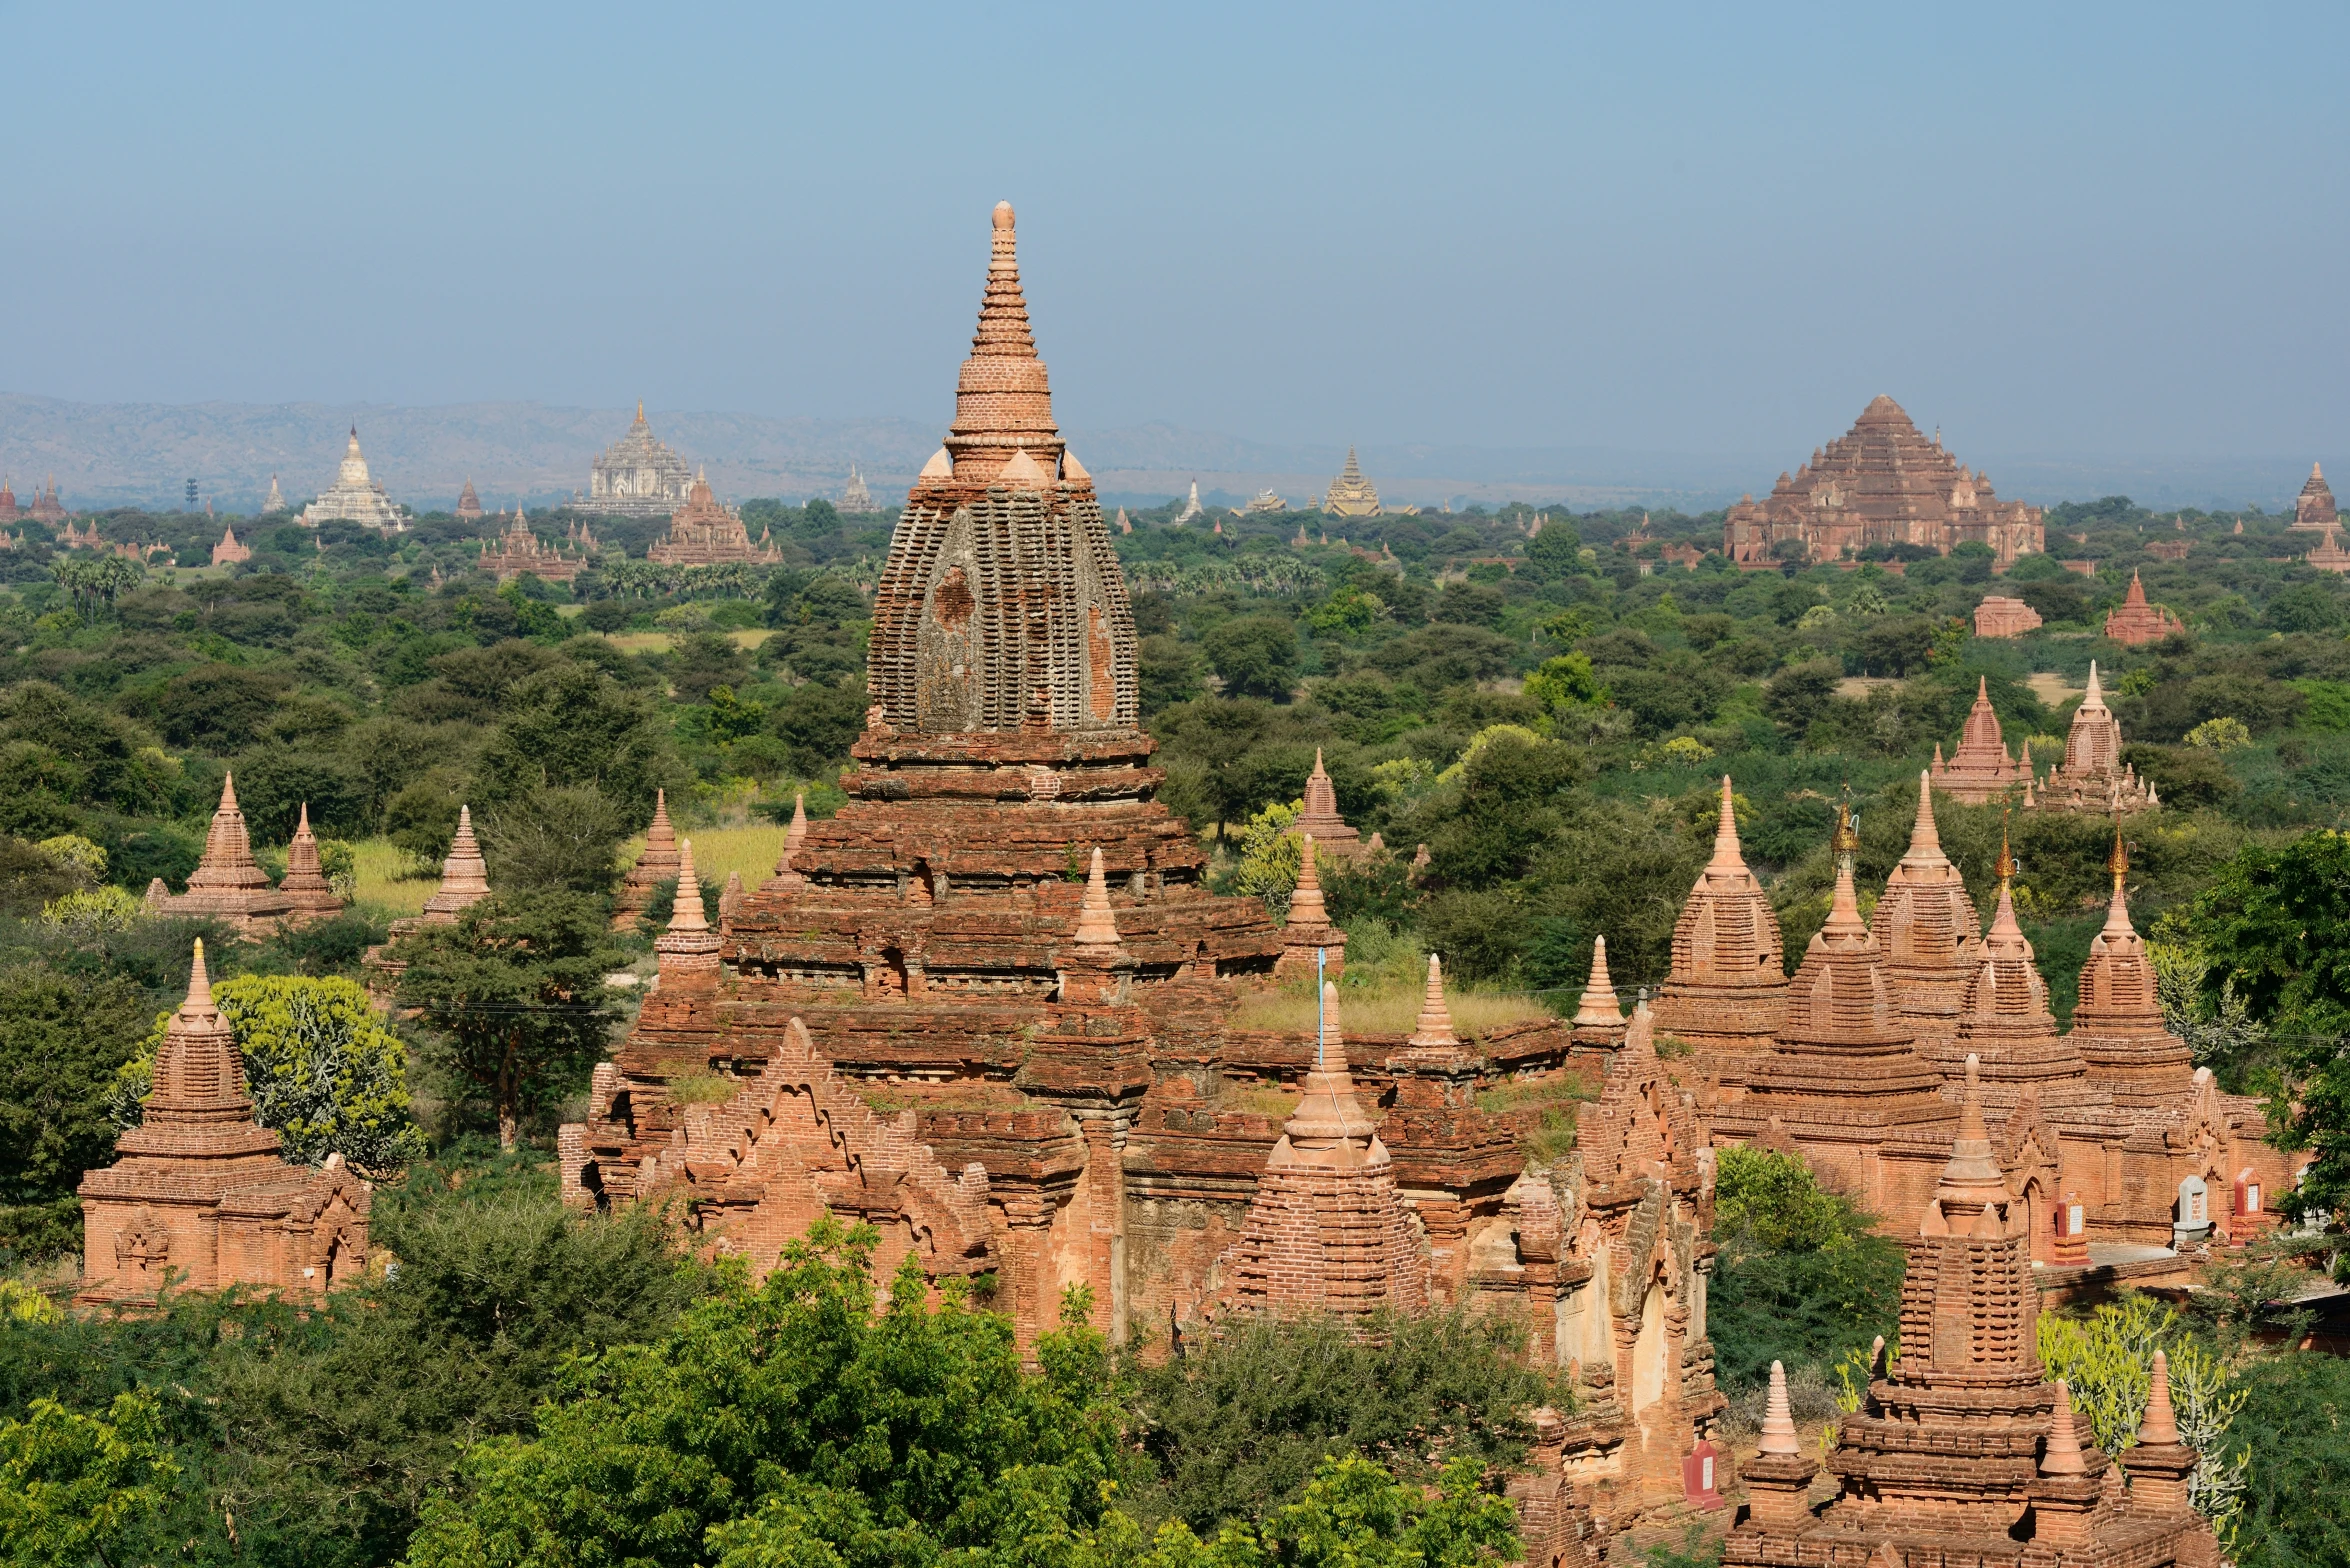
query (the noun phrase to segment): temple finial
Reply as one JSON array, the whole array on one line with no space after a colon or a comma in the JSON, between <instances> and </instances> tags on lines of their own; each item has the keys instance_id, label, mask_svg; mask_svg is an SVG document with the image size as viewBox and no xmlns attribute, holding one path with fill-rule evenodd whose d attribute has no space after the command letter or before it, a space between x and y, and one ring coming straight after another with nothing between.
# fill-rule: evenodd
<instances>
[{"instance_id":1,"label":"temple finial","mask_svg":"<svg viewBox=\"0 0 2350 1568\"><path fill-rule=\"evenodd\" d=\"M1097 847L1092 852L1088 880L1073 938L1081 946L1115 946L1120 942L1107 886L1102 851Z\"/></svg>"},{"instance_id":2,"label":"temple finial","mask_svg":"<svg viewBox=\"0 0 2350 1568\"><path fill-rule=\"evenodd\" d=\"M692 856L691 843L688 838L679 843L679 868L673 910L667 930L696 932L708 930L707 915L702 903L700 887Z\"/></svg>"},{"instance_id":3,"label":"temple finial","mask_svg":"<svg viewBox=\"0 0 2350 1568\"><path fill-rule=\"evenodd\" d=\"M2055 1385L2056 1395L2049 1436L2040 1469L2043 1475L2077 1475L2085 1473L2086 1466L2079 1440L2067 1381L2060 1379Z\"/></svg>"},{"instance_id":4,"label":"temple finial","mask_svg":"<svg viewBox=\"0 0 2350 1568\"><path fill-rule=\"evenodd\" d=\"M1434 1048L1458 1044L1443 987L1440 962L1436 954L1431 953L1428 958L1423 1003L1410 1044Z\"/></svg>"},{"instance_id":5,"label":"temple finial","mask_svg":"<svg viewBox=\"0 0 2350 1568\"><path fill-rule=\"evenodd\" d=\"M1782 1362L1775 1360L1771 1363L1766 1410L1760 1433L1759 1452L1768 1455L1796 1456L1801 1453L1800 1441L1792 1418L1786 1376Z\"/></svg>"},{"instance_id":6,"label":"temple finial","mask_svg":"<svg viewBox=\"0 0 2350 1568\"><path fill-rule=\"evenodd\" d=\"M2172 1400L2165 1352L2158 1349L2153 1352L2148 1402L2137 1435L2137 1442L2143 1446L2175 1445L2181 1441Z\"/></svg>"}]
</instances>

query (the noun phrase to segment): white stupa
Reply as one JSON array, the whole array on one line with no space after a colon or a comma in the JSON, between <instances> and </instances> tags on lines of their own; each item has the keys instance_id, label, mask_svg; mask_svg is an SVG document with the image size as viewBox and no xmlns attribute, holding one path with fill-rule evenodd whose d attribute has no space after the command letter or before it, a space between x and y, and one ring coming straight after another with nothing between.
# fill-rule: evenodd
<instances>
[{"instance_id":1,"label":"white stupa","mask_svg":"<svg viewBox=\"0 0 2350 1568\"><path fill-rule=\"evenodd\" d=\"M316 498L302 513L299 521L312 528L327 520L347 520L391 532L403 531L407 525L405 510L389 500L381 485L372 481L353 425L335 484Z\"/></svg>"}]
</instances>

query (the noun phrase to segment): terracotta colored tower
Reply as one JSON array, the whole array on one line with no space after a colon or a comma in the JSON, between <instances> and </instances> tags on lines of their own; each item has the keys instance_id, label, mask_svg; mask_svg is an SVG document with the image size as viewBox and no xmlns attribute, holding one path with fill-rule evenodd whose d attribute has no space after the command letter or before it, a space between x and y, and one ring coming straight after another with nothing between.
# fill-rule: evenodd
<instances>
[{"instance_id":1,"label":"terracotta colored tower","mask_svg":"<svg viewBox=\"0 0 2350 1568\"><path fill-rule=\"evenodd\" d=\"M612 924L615 930L634 929L662 883L674 881L680 875L680 860L676 835L666 810L665 789L656 789L656 808L648 828L646 845L625 877L616 900Z\"/></svg>"},{"instance_id":2,"label":"terracotta colored tower","mask_svg":"<svg viewBox=\"0 0 2350 1568\"><path fill-rule=\"evenodd\" d=\"M2125 893L2129 863L2118 820L2109 868L2113 884L2106 922L2091 942L2089 957L2081 972L2071 1038L2090 1075L2123 1107L2148 1107L2177 1100L2190 1092L2194 1073L2192 1055L2185 1042L2169 1030L2156 998L2155 976L2143 943L2131 922Z\"/></svg>"},{"instance_id":3,"label":"terracotta colored tower","mask_svg":"<svg viewBox=\"0 0 2350 1568\"><path fill-rule=\"evenodd\" d=\"M1909 848L1893 871L1872 915L1871 930L1884 957L1885 971L1893 989L1895 1010L1920 1040L1954 1036L1964 994L1973 972L1972 950L1977 940L1978 918L1959 871L1942 850L1933 813L1931 779L1921 773L1918 806Z\"/></svg>"},{"instance_id":4,"label":"terracotta colored tower","mask_svg":"<svg viewBox=\"0 0 2350 1568\"><path fill-rule=\"evenodd\" d=\"M296 915L296 903L273 888L252 852L249 832L229 775L225 778L220 802L212 819L198 867L189 875L186 893L171 896L159 877L151 883L145 898L151 911L176 915L209 915L220 919L242 934L262 935L273 923Z\"/></svg>"},{"instance_id":5,"label":"terracotta colored tower","mask_svg":"<svg viewBox=\"0 0 2350 1568\"><path fill-rule=\"evenodd\" d=\"M1671 948L1671 969L1656 1008L1658 1028L1698 1048L1700 1070L1726 1088L1742 1084L1751 1062L1767 1050L1787 1005L1788 981L1783 968L1782 932L1769 898L1743 860L1734 813L1731 779L1724 775L1713 857L1701 871L1676 923Z\"/></svg>"},{"instance_id":6,"label":"terracotta colored tower","mask_svg":"<svg viewBox=\"0 0 2350 1568\"><path fill-rule=\"evenodd\" d=\"M2000 799L2029 780L2029 768L2012 759L2003 741L2000 724L1987 694L1987 677L1979 677L1978 696L1966 720L1958 749L1946 766L1941 760L1939 746L1930 776L1932 786L1968 805Z\"/></svg>"}]
</instances>

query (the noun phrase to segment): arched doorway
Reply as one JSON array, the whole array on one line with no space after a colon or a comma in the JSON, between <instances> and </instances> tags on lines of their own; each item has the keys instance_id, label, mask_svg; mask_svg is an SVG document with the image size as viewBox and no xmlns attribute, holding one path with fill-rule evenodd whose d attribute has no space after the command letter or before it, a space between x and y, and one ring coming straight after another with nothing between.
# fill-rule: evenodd
<instances>
[{"instance_id":1,"label":"arched doorway","mask_svg":"<svg viewBox=\"0 0 2350 1568\"><path fill-rule=\"evenodd\" d=\"M1667 1336L1664 1323L1665 1289L1661 1279L1652 1279L1644 1297L1633 1357L1632 1409L1636 1413L1655 1403L1664 1394L1667 1368Z\"/></svg>"}]
</instances>

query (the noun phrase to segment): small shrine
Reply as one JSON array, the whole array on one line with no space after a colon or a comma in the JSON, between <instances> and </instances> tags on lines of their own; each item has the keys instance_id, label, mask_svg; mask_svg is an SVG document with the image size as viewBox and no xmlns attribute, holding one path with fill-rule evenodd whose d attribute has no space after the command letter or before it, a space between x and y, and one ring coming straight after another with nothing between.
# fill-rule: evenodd
<instances>
[{"instance_id":1,"label":"small shrine","mask_svg":"<svg viewBox=\"0 0 2350 1568\"><path fill-rule=\"evenodd\" d=\"M2000 723L1988 696L1987 677L1979 677L1977 696L1966 720L1957 751L1946 764L1938 742L1928 775L1931 787L1965 804L1978 805L2001 798L2029 781L2031 774L2028 745L2022 762L2011 757L2004 743Z\"/></svg>"},{"instance_id":2,"label":"small shrine","mask_svg":"<svg viewBox=\"0 0 2350 1568\"><path fill-rule=\"evenodd\" d=\"M332 919L347 907L346 901L336 894L324 872L320 845L309 823L306 801L301 807L298 825L288 849L285 871L277 892L292 904L297 921Z\"/></svg>"},{"instance_id":3,"label":"small shrine","mask_svg":"<svg viewBox=\"0 0 2350 1568\"><path fill-rule=\"evenodd\" d=\"M372 480L353 424L335 484L317 496L301 514L299 521L313 528L326 521L343 520L373 527L385 532L400 532L408 526L405 509L390 501L381 484Z\"/></svg>"},{"instance_id":4,"label":"small shrine","mask_svg":"<svg viewBox=\"0 0 2350 1568\"><path fill-rule=\"evenodd\" d=\"M1317 748L1315 763L1305 783L1300 814L1284 832L1286 836L1310 837L1320 854L1351 860L1367 852L1368 848L1358 830L1346 823L1339 813L1333 783L1325 768L1321 749Z\"/></svg>"},{"instance_id":5,"label":"small shrine","mask_svg":"<svg viewBox=\"0 0 2350 1568\"><path fill-rule=\"evenodd\" d=\"M2313 463L2311 474L2296 498L2294 520L2289 528L2300 531L2326 531L2339 525L2339 517L2336 502L2319 464Z\"/></svg>"},{"instance_id":6,"label":"small shrine","mask_svg":"<svg viewBox=\"0 0 2350 1568\"><path fill-rule=\"evenodd\" d=\"M1383 514L1377 488L1362 474L1355 449L1350 446L1342 471L1328 486L1320 508L1323 513L1343 517L1376 517Z\"/></svg>"},{"instance_id":7,"label":"small shrine","mask_svg":"<svg viewBox=\"0 0 2350 1568\"><path fill-rule=\"evenodd\" d=\"M655 811L647 832L647 844L626 875L615 901L612 929L633 931L661 885L679 879L681 866L677 838L666 810L665 789L657 789Z\"/></svg>"},{"instance_id":8,"label":"small shrine","mask_svg":"<svg viewBox=\"0 0 2350 1568\"><path fill-rule=\"evenodd\" d=\"M222 567L249 561L253 554L253 549L237 540L232 525L224 528L223 538L213 546L211 553L211 564L215 567Z\"/></svg>"},{"instance_id":9,"label":"small shrine","mask_svg":"<svg viewBox=\"0 0 2350 1568\"><path fill-rule=\"evenodd\" d=\"M234 1285L314 1295L357 1277L367 1266L370 1192L335 1153L321 1170L290 1164L282 1156L280 1135L257 1124L236 1040L214 1002L200 939L186 996L167 1026L140 1124L118 1135L116 1164L86 1173L79 1188L85 1223L80 1303L99 1306L151 1302L164 1287L215 1290Z\"/></svg>"},{"instance_id":10,"label":"small shrine","mask_svg":"<svg viewBox=\"0 0 2350 1568\"><path fill-rule=\"evenodd\" d=\"M544 545L530 528L524 510L517 504L511 521L500 537L498 550L493 554L487 541L482 544L478 567L482 572L494 575L502 582L527 573L544 581L569 583L591 564L591 556Z\"/></svg>"},{"instance_id":11,"label":"small shrine","mask_svg":"<svg viewBox=\"0 0 2350 1568\"><path fill-rule=\"evenodd\" d=\"M2031 809L2121 815L2152 809L2159 804L2153 785L2136 777L2133 766L2122 761L2123 739L2117 719L2104 702L2097 664L2091 661L2086 692L2072 719L2063 760L2026 793L2023 805Z\"/></svg>"},{"instance_id":12,"label":"small shrine","mask_svg":"<svg viewBox=\"0 0 2350 1568\"><path fill-rule=\"evenodd\" d=\"M689 489L687 501L672 514L669 534L648 548L647 559L664 564L687 566L741 562L758 565L779 565L783 555L766 530L754 546L740 517L736 512L716 502L705 476L697 475Z\"/></svg>"},{"instance_id":13,"label":"small shrine","mask_svg":"<svg viewBox=\"0 0 2350 1568\"><path fill-rule=\"evenodd\" d=\"M1981 601L1974 613L1974 633L1977 637L2001 639L2020 637L2043 626L2043 618L2021 599L1991 594Z\"/></svg>"},{"instance_id":14,"label":"small shrine","mask_svg":"<svg viewBox=\"0 0 2350 1568\"><path fill-rule=\"evenodd\" d=\"M2177 616L2167 608L2151 605L2147 600L2139 573L2135 570L2122 605L2109 613L2104 624L2104 634L2108 639L2130 646L2150 645L2184 633L2186 628Z\"/></svg>"},{"instance_id":15,"label":"small shrine","mask_svg":"<svg viewBox=\"0 0 2350 1568\"><path fill-rule=\"evenodd\" d=\"M198 866L189 875L184 893L171 894L160 876L151 880L144 900L149 913L168 916L208 916L217 918L244 936L258 937L278 921L306 918L293 899L275 889L253 855L248 828L234 791L233 775L227 775Z\"/></svg>"},{"instance_id":16,"label":"small shrine","mask_svg":"<svg viewBox=\"0 0 2350 1568\"><path fill-rule=\"evenodd\" d=\"M2314 569L2339 574L2350 573L2350 550L2345 550L2338 541L2334 527L2329 526L2324 529L2320 542L2303 557L2305 563Z\"/></svg>"},{"instance_id":17,"label":"small shrine","mask_svg":"<svg viewBox=\"0 0 2350 1568\"><path fill-rule=\"evenodd\" d=\"M1714 851L1685 902L1673 931L1670 971L1656 1006L1657 1028L1699 1050L1699 1070L1714 1084L1735 1087L1752 1061L1767 1053L1787 1007L1789 982L1783 967L1783 935L1770 898L1744 861L1737 832L1731 779L1724 775Z\"/></svg>"}]
</instances>

